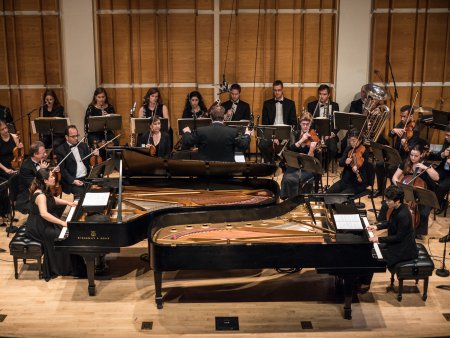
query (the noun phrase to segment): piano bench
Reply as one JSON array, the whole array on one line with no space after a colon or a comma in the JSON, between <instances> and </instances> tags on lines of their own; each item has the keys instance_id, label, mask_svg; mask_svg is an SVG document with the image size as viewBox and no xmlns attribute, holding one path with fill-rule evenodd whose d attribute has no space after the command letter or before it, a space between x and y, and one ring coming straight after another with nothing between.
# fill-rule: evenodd
<instances>
[{"instance_id":1,"label":"piano bench","mask_svg":"<svg viewBox=\"0 0 450 338\"><path fill-rule=\"evenodd\" d=\"M39 279L43 278L42 277L42 259L43 251L42 244L39 242L26 237L26 225L20 227L12 239L9 244L10 254L13 256L15 273L15 279L18 279L19 276L18 271L18 259L23 259L23 263L26 264L28 259L34 259L38 262Z\"/></svg>"},{"instance_id":2,"label":"piano bench","mask_svg":"<svg viewBox=\"0 0 450 338\"><path fill-rule=\"evenodd\" d=\"M418 254L418 258L412 260L400 262L395 265L391 270L391 283L387 290L388 292L394 289L394 279L395 273L399 281L399 285L397 299L398 301L402 301L403 283L404 280L415 280L417 285L419 280L424 280L424 289L422 298L425 302L427 298L427 294L429 278L432 274L434 270L434 263L423 244L417 243Z\"/></svg>"}]
</instances>

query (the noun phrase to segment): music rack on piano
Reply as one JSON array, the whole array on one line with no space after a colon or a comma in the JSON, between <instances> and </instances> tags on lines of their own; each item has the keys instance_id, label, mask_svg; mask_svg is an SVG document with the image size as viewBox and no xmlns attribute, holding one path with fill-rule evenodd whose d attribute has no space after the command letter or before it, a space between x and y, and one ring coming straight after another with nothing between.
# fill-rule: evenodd
<instances>
[{"instance_id":1,"label":"music rack on piano","mask_svg":"<svg viewBox=\"0 0 450 338\"><path fill-rule=\"evenodd\" d=\"M85 190L73 211L73 216L68 223L69 237L55 243L55 249L82 256L86 262L88 278L88 291L91 296L95 295L95 258L109 253L120 252L120 248L130 246L148 238L150 222L155 216L164 212L178 212L189 213L199 208L227 210L236 205L256 206L275 204L279 196L279 186L274 180L260 177L275 175L276 167L272 165L259 164L172 160L151 157L148 152L141 148L117 148L121 153L121 162L123 166L123 173L117 178L91 178L86 184ZM95 171L102 177L105 169L100 168ZM118 162L115 158L108 163Z\"/></svg>"},{"instance_id":2,"label":"music rack on piano","mask_svg":"<svg viewBox=\"0 0 450 338\"><path fill-rule=\"evenodd\" d=\"M339 213L359 213L353 204L328 204L329 195L301 195L276 205L247 208L236 206L231 210L198 210L191 212L168 212L155 216L152 220L150 239L151 267L154 271L156 305L160 310L163 306L162 287L162 275L163 271L190 270L261 269L268 268L315 268L318 273L325 273L336 276L343 282L344 294L344 318L351 319L351 305L355 281L359 276L371 273L386 271L386 263L373 251L373 247L360 219L360 229L352 230L339 230L334 226L333 215ZM341 196L335 195L337 201Z\"/></svg>"}]
</instances>

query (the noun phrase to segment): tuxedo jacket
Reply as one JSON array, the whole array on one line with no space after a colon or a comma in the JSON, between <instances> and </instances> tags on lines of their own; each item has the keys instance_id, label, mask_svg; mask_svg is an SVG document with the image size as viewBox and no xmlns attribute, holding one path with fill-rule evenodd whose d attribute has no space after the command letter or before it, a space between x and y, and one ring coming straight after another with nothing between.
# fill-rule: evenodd
<instances>
[{"instance_id":1,"label":"tuxedo jacket","mask_svg":"<svg viewBox=\"0 0 450 338\"><path fill-rule=\"evenodd\" d=\"M238 136L238 129L226 126L221 123L213 123L209 126L198 128L196 132L190 133L184 133L182 139L183 145L188 147L197 146L198 150L199 160L212 161L235 162L235 152L236 148L242 151L248 148L250 141L250 136L248 135Z\"/></svg>"},{"instance_id":2,"label":"tuxedo jacket","mask_svg":"<svg viewBox=\"0 0 450 338\"><path fill-rule=\"evenodd\" d=\"M60 166L60 170L61 174L63 192L67 194L71 193L70 186L76 178L77 163L73 154L70 154L64 161ZM63 142L55 151L59 164L69 152L71 148L67 142ZM88 146L82 141L78 146L79 154L82 159L90 153ZM83 161L87 171L87 175L90 172L89 157Z\"/></svg>"},{"instance_id":3,"label":"tuxedo jacket","mask_svg":"<svg viewBox=\"0 0 450 338\"><path fill-rule=\"evenodd\" d=\"M27 159L25 159L20 168L19 175L19 182L18 193L16 201L16 209L25 214L29 213L29 208L28 203L30 195L29 189L37 173L37 169L35 164L29 156Z\"/></svg>"},{"instance_id":4,"label":"tuxedo jacket","mask_svg":"<svg viewBox=\"0 0 450 338\"><path fill-rule=\"evenodd\" d=\"M170 138L167 132L161 132L161 138L157 148L157 152L156 155L157 157L168 158L171 152L170 145ZM150 131L148 131L142 135L139 139L138 147L139 146L143 145L142 144L146 145L148 140L149 140L150 135Z\"/></svg>"},{"instance_id":5,"label":"tuxedo jacket","mask_svg":"<svg viewBox=\"0 0 450 338\"><path fill-rule=\"evenodd\" d=\"M283 123L287 125L295 126L297 124L296 113L295 102L290 99L284 98L282 103L283 111ZM262 118L262 125L273 125L275 121L276 112L276 108L275 106L276 102L274 98L264 101L263 107Z\"/></svg>"},{"instance_id":6,"label":"tuxedo jacket","mask_svg":"<svg viewBox=\"0 0 450 338\"><path fill-rule=\"evenodd\" d=\"M318 117L320 113L319 108L320 110L320 104L318 105L317 106L318 100L316 100L309 103L308 103L307 107L307 111L313 115L313 117ZM330 111L328 112L331 114L335 111L339 111L339 105L335 102L331 101L331 107L329 107ZM314 114L315 112L315 116Z\"/></svg>"},{"instance_id":7,"label":"tuxedo jacket","mask_svg":"<svg viewBox=\"0 0 450 338\"><path fill-rule=\"evenodd\" d=\"M239 100L235 111L231 120L234 121L246 120L250 120L251 113L249 104L241 100ZM224 107L225 111L227 111L232 108L232 104L233 104L231 100L229 100L225 102L221 105Z\"/></svg>"}]
</instances>

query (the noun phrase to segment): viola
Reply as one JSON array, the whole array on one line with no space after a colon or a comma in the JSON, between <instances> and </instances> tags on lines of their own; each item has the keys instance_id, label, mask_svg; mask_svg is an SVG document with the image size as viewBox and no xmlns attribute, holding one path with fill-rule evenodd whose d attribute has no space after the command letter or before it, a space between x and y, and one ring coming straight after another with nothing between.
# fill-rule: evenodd
<instances>
[{"instance_id":1,"label":"viola","mask_svg":"<svg viewBox=\"0 0 450 338\"><path fill-rule=\"evenodd\" d=\"M308 132L309 136L310 135L306 141L303 143L308 147L312 146L311 145L311 142L315 142L318 143L320 142L320 138L319 137L314 129L310 129Z\"/></svg>"},{"instance_id":2,"label":"viola","mask_svg":"<svg viewBox=\"0 0 450 338\"><path fill-rule=\"evenodd\" d=\"M53 174L55 178L55 182L54 186L51 187L50 190L53 196L59 196L59 198L62 194L62 187L60 183L61 181L61 173L62 172L58 171L59 172L53 171ZM53 166L56 166L57 164L57 156L55 155L53 155Z\"/></svg>"},{"instance_id":3,"label":"viola","mask_svg":"<svg viewBox=\"0 0 450 338\"><path fill-rule=\"evenodd\" d=\"M11 165L12 169L17 170L19 170L24 159L23 148L19 148L17 145L13 150L13 155L14 157L12 161L11 160ZM18 143L21 143L20 136L20 131L17 131Z\"/></svg>"},{"instance_id":4,"label":"viola","mask_svg":"<svg viewBox=\"0 0 450 338\"><path fill-rule=\"evenodd\" d=\"M102 159L100 155L92 155L89 160L89 161L91 168L92 168L102 163L103 160ZM98 142L99 141L95 140L93 142L93 150L99 149L98 148Z\"/></svg>"},{"instance_id":5,"label":"viola","mask_svg":"<svg viewBox=\"0 0 450 338\"><path fill-rule=\"evenodd\" d=\"M353 167L356 165L357 169L361 168L364 163L364 158L365 146L361 145L360 146L353 148L348 152L348 156L351 160L350 166ZM359 169L356 173L357 180L360 184L362 181L362 177L359 171Z\"/></svg>"}]
</instances>

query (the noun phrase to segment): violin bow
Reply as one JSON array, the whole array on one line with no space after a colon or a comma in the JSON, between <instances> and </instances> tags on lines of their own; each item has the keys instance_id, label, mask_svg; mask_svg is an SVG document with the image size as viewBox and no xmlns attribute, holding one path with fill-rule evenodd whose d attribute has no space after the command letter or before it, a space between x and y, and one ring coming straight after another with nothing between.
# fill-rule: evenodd
<instances>
[{"instance_id":1,"label":"violin bow","mask_svg":"<svg viewBox=\"0 0 450 338\"><path fill-rule=\"evenodd\" d=\"M89 157L97 150L99 150L103 148L116 139L122 135L120 134L118 135L112 139L106 142L105 144L98 148L93 151L89 154L83 158L82 157L82 161L83 161Z\"/></svg>"},{"instance_id":2,"label":"violin bow","mask_svg":"<svg viewBox=\"0 0 450 338\"><path fill-rule=\"evenodd\" d=\"M72 155L72 150L70 150L68 154L53 168L51 172L53 173L55 169L61 165L68 157L71 153ZM76 147L80 146L78 145L80 144L84 141L85 137L84 137L74 146Z\"/></svg>"}]
</instances>

